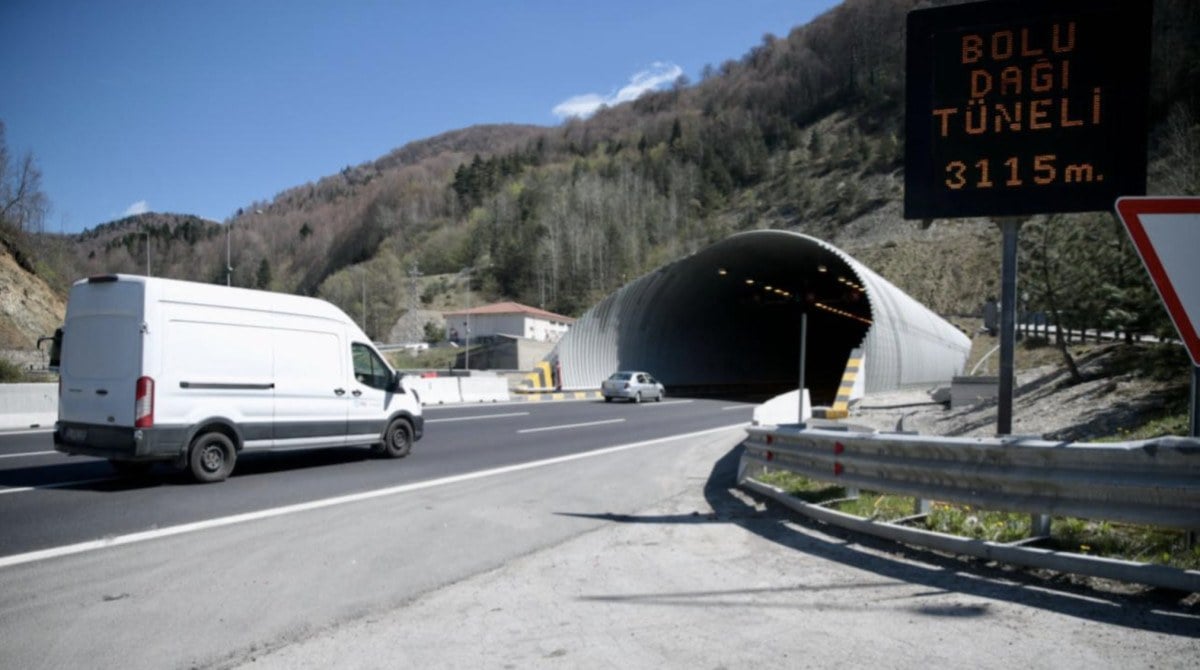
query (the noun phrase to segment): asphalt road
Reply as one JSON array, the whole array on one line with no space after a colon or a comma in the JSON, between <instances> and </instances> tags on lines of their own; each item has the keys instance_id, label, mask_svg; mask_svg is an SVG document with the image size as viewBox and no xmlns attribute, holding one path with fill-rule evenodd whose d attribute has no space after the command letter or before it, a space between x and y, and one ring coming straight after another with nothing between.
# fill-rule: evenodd
<instances>
[{"instance_id":1,"label":"asphalt road","mask_svg":"<svg viewBox=\"0 0 1200 670\"><path fill-rule=\"evenodd\" d=\"M700 400L637 406L584 403L458 407L430 411L429 437L402 461L376 461L345 452L261 456L224 484L196 485L166 470L137 485L110 477L103 463L38 453L46 435L8 435L1 439L0 535L8 548L0 556L0 668L259 668L528 667L548 668L845 667L1174 667L1191 668L1200 650L1200 613L1162 597L1131 598L1082 590L822 528L750 499L733 487L748 406Z\"/></svg>"},{"instance_id":2,"label":"asphalt road","mask_svg":"<svg viewBox=\"0 0 1200 670\"><path fill-rule=\"evenodd\" d=\"M426 432L409 457L397 461L372 458L365 449L355 448L245 454L228 481L213 485L196 485L183 473L161 464L148 477L124 478L116 476L104 460L67 456L54 451L49 431L0 433L0 558L67 545L300 504L584 452L611 445L640 441L748 421L753 405L709 400L667 399L662 402L637 404L594 401L539 403L532 402L426 408Z\"/></svg>"}]
</instances>

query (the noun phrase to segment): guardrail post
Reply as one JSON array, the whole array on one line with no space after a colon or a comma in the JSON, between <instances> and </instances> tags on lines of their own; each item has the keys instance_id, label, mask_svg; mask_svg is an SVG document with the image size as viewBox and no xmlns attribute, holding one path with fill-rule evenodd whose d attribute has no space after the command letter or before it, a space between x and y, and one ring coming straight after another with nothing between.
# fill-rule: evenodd
<instances>
[{"instance_id":1,"label":"guardrail post","mask_svg":"<svg viewBox=\"0 0 1200 670\"><path fill-rule=\"evenodd\" d=\"M1044 514L1033 514L1031 517L1031 524L1030 537L1049 537L1051 533L1051 516Z\"/></svg>"},{"instance_id":2,"label":"guardrail post","mask_svg":"<svg viewBox=\"0 0 1200 670\"><path fill-rule=\"evenodd\" d=\"M931 501L927 499L917 498L915 501L914 509L913 511L914 515L928 515L931 510Z\"/></svg>"}]
</instances>

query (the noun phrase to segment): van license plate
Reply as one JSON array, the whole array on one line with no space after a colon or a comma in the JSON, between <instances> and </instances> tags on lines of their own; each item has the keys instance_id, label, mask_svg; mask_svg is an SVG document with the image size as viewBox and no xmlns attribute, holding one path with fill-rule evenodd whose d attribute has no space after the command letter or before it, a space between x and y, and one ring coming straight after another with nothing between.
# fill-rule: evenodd
<instances>
[{"instance_id":1,"label":"van license plate","mask_svg":"<svg viewBox=\"0 0 1200 670\"><path fill-rule=\"evenodd\" d=\"M76 443L85 442L87 437L87 430L83 428L67 428L64 434L66 441Z\"/></svg>"}]
</instances>

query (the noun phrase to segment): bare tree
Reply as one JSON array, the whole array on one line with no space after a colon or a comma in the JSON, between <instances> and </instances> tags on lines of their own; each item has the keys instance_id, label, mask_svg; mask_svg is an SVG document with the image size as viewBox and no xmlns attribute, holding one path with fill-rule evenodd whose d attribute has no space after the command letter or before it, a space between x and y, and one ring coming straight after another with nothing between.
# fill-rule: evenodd
<instances>
[{"instance_id":1,"label":"bare tree","mask_svg":"<svg viewBox=\"0 0 1200 670\"><path fill-rule=\"evenodd\" d=\"M49 206L47 198L41 191L41 173L30 151L18 160L10 155L5 139L5 124L0 120L0 225L12 227L19 231L34 232L42 232L43 222Z\"/></svg>"}]
</instances>

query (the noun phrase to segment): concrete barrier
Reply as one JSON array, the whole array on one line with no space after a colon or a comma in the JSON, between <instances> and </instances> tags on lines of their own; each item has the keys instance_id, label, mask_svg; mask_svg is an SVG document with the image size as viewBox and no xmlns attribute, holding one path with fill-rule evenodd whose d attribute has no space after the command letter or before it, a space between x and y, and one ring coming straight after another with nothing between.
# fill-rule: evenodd
<instances>
[{"instance_id":1,"label":"concrete barrier","mask_svg":"<svg viewBox=\"0 0 1200 670\"><path fill-rule=\"evenodd\" d=\"M800 423L812 419L812 407L807 387L804 391L804 405L802 415L799 406L799 394L797 390L785 393L769 400L754 409L752 419L754 425L761 426L775 426Z\"/></svg>"},{"instance_id":2,"label":"concrete barrier","mask_svg":"<svg viewBox=\"0 0 1200 670\"><path fill-rule=\"evenodd\" d=\"M419 396L422 405L440 405L450 403L461 403L462 399L457 378L444 377L431 378L404 377L403 386L407 389L415 390Z\"/></svg>"},{"instance_id":3,"label":"concrete barrier","mask_svg":"<svg viewBox=\"0 0 1200 670\"><path fill-rule=\"evenodd\" d=\"M57 419L58 385L53 383L19 383L17 384L0 384L0 429L9 429L39 427L52 427Z\"/></svg>"},{"instance_id":4,"label":"concrete barrier","mask_svg":"<svg viewBox=\"0 0 1200 670\"><path fill-rule=\"evenodd\" d=\"M20 384L0 384L0 430L36 427L51 428L57 419L58 399L57 384L43 383L24 383ZM510 400L507 380L502 377L466 377L420 378L404 377L403 387L418 392L422 405L437 405L467 402L505 402Z\"/></svg>"},{"instance_id":5,"label":"concrete barrier","mask_svg":"<svg viewBox=\"0 0 1200 670\"><path fill-rule=\"evenodd\" d=\"M500 377L472 377L459 378L461 400L466 403L491 402L505 402L510 399L507 379Z\"/></svg>"},{"instance_id":6,"label":"concrete barrier","mask_svg":"<svg viewBox=\"0 0 1200 670\"><path fill-rule=\"evenodd\" d=\"M995 400L999 394L999 376L957 376L952 379L950 394L950 405L952 409L976 405Z\"/></svg>"}]
</instances>

